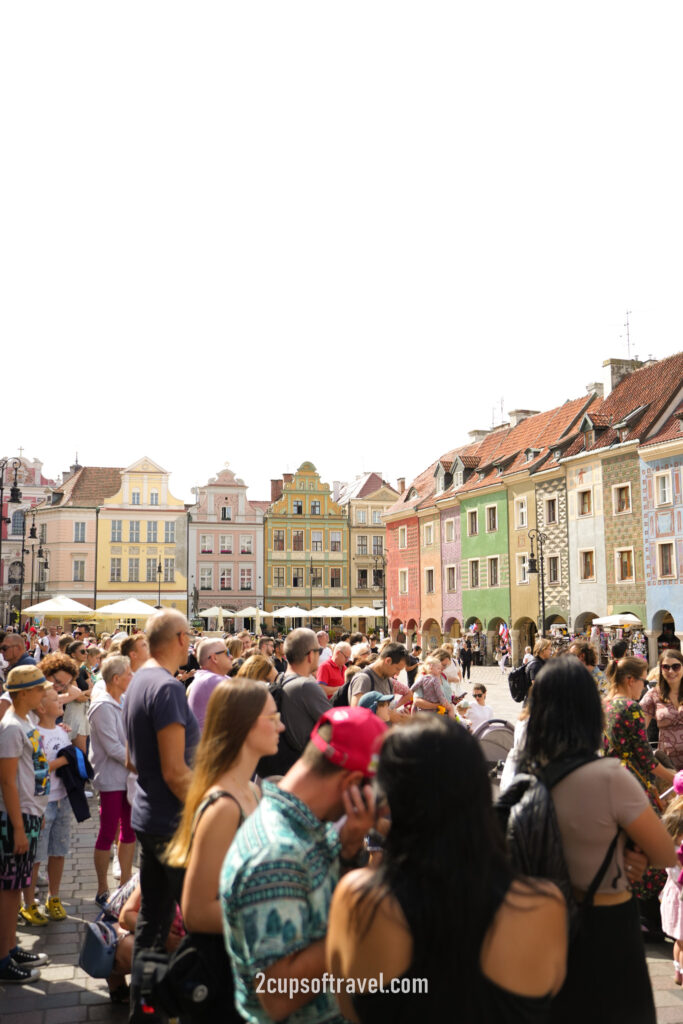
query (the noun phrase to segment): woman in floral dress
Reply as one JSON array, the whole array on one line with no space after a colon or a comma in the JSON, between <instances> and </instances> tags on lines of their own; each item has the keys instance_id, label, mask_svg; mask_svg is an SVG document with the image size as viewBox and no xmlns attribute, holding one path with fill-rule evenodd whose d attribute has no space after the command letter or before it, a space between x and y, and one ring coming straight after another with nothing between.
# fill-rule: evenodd
<instances>
[{"instance_id":1,"label":"woman in floral dress","mask_svg":"<svg viewBox=\"0 0 683 1024\"><path fill-rule=\"evenodd\" d=\"M648 692L640 703L645 713L646 728L654 717L658 728L658 741L659 749L666 753L677 770L683 769L683 656L676 650L670 649L663 652L659 660L659 678L655 687Z\"/></svg>"},{"instance_id":2,"label":"woman in floral dress","mask_svg":"<svg viewBox=\"0 0 683 1024\"><path fill-rule=\"evenodd\" d=\"M647 665L641 658L625 657L608 665L609 692L604 704L606 722L604 740L605 755L618 758L627 769L632 772L646 792L657 813L662 813L654 778L660 778L672 786L674 772L659 764L647 739L645 715L638 701L646 681ZM653 938L661 935L658 896L666 881L666 871L649 868L640 881L632 886L639 901L641 920Z\"/></svg>"}]
</instances>

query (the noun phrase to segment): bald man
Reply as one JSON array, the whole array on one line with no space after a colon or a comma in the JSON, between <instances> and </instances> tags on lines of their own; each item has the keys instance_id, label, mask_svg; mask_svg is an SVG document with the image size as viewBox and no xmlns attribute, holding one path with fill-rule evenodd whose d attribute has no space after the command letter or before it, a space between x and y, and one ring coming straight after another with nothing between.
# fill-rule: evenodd
<instances>
[{"instance_id":1,"label":"bald man","mask_svg":"<svg viewBox=\"0 0 683 1024\"><path fill-rule=\"evenodd\" d=\"M146 633L150 657L135 674L128 688L124 708L124 721L127 735L129 764L138 774L130 821L140 844L140 876L142 900L135 933L135 956L142 948L164 947L182 887L182 871L166 866L161 855L177 825L180 812L191 779L190 762L200 736L198 724L188 705L183 684L174 675L187 660L190 635L189 623L183 615L173 610L163 610L149 618Z\"/></svg>"}]
</instances>

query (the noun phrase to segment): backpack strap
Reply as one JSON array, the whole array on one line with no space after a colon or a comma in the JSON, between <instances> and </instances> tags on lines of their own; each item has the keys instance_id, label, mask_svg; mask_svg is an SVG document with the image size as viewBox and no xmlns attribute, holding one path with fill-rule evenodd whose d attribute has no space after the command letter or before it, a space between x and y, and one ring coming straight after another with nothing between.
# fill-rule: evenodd
<instances>
[{"instance_id":1,"label":"backpack strap","mask_svg":"<svg viewBox=\"0 0 683 1024\"><path fill-rule=\"evenodd\" d=\"M538 776L550 790L562 780L574 771L581 767L598 759L597 755L580 755L573 757L564 758L551 762L536 772Z\"/></svg>"},{"instance_id":2,"label":"backpack strap","mask_svg":"<svg viewBox=\"0 0 683 1024\"><path fill-rule=\"evenodd\" d=\"M582 907L589 907L593 905L594 898L614 855L621 830L620 826L609 846L604 858L586 893L586 897L581 904ZM619 871L612 884L614 889L622 871Z\"/></svg>"}]
</instances>

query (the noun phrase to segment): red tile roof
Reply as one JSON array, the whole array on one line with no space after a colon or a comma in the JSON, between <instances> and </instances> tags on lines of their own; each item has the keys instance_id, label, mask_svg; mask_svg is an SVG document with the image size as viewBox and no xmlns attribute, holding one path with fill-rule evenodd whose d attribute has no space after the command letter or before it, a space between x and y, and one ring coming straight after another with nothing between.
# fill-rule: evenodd
<instances>
[{"instance_id":1,"label":"red tile roof","mask_svg":"<svg viewBox=\"0 0 683 1024\"><path fill-rule=\"evenodd\" d=\"M58 507L96 507L118 492L121 486L121 468L103 467L81 467L61 485L53 488L54 492L62 495L61 499L57 504L53 504L51 495L41 504L41 508Z\"/></svg>"}]
</instances>

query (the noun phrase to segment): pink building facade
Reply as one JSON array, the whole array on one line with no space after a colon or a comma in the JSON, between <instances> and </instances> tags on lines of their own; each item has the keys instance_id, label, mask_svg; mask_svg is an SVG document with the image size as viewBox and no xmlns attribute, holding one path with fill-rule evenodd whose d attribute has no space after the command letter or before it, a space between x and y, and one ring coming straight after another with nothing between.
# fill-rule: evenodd
<instances>
[{"instance_id":1,"label":"pink building facade","mask_svg":"<svg viewBox=\"0 0 683 1024\"><path fill-rule=\"evenodd\" d=\"M38 459L30 460L22 455L16 457L20 465L16 467L16 481L21 493L21 501L17 504L9 501L15 477L12 462L13 456L9 456L4 475L4 490L0 522L2 533L2 557L0 563L0 617L3 624L8 623L18 608L23 591L23 605L28 607L32 581L34 599L41 600L44 577L39 558L37 560L38 542L28 538L32 522L30 511L45 498L52 481L42 474L42 463ZM23 588L22 583L22 547L27 548L29 553L23 555Z\"/></svg>"}]
</instances>

